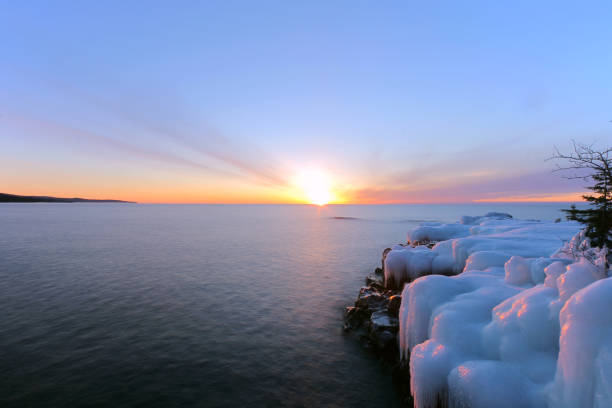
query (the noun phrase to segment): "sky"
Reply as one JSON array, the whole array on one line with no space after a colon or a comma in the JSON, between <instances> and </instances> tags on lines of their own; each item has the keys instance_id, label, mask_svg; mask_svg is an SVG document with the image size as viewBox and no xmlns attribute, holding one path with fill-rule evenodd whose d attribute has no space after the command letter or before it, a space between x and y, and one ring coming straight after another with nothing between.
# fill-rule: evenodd
<instances>
[{"instance_id":1,"label":"sky","mask_svg":"<svg viewBox=\"0 0 612 408\"><path fill-rule=\"evenodd\" d=\"M584 192L584 184L552 173L554 146L568 152L572 140L607 147L612 140L612 2L374 1L223 1L189 2L0 1L0 193L118 199L160 203L407 203L497 201L572 201Z\"/></svg>"}]
</instances>

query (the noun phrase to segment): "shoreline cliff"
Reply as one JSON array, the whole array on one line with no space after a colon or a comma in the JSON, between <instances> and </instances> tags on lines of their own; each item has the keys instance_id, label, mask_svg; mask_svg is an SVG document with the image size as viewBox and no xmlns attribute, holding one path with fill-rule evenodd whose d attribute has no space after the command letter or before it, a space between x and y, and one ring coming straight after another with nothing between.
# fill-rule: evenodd
<instances>
[{"instance_id":1,"label":"shoreline cliff","mask_svg":"<svg viewBox=\"0 0 612 408\"><path fill-rule=\"evenodd\" d=\"M481 217L464 217L455 224L425 223L409 231L407 242L384 250L381 264L366 280L354 305L345 309L345 330L355 333L365 347L380 356L384 363L390 365L404 405L421 408L432 407L583 407L612 406L612 318L612 277L606 260L610 255L606 249L592 248L580 225L573 222L549 222L513 219L509 214L491 213Z\"/></svg>"}]
</instances>

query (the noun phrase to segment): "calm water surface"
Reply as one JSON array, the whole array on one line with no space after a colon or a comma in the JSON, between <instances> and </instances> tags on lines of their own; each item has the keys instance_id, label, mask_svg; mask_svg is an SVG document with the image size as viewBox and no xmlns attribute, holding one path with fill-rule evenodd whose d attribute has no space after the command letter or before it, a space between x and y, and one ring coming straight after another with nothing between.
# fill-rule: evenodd
<instances>
[{"instance_id":1,"label":"calm water surface","mask_svg":"<svg viewBox=\"0 0 612 408\"><path fill-rule=\"evenodd\" d=\"M394 407L400 404L388 371L351 336L342 332L342 309L353 302L365 276L380 262L380 255L385 246L404 241L407 230L422 220L456 221L460 215L479 215L489 211L507 211L520 218L554 219L560 216L558 204L537 205L331 206L320 208L307 206L63 204L0 204L0 407L74 407L78 406L149 407L189 406L218 407L333 406ZM355 217L359 219L336 219L332 217Z\"/></svg>"}]
</instances>

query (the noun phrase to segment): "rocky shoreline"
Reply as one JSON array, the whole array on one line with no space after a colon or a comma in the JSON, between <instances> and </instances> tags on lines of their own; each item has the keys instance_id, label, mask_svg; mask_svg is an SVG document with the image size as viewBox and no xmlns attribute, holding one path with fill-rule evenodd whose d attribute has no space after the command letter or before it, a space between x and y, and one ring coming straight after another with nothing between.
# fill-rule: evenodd
<instances>
[{"instance_id":1,"label":"rocky shoreline","mask_svg":"<svg viewBox=\"0 0 612 408\"><path fill-rule=\"evenodd\" d=\"M545 406L612 406L612 398L604 391L612 389L610 365L605 359L612 343L612 320L607 312L612 306L612 272L609 268L607 249L593 247L578 223L514 219L508 214L490 213L480 217L462 217L460 222L451 224L425 224L408 231L408 243L393 246L383 252L383 267L367 278L353 306L345 308L345 329L358 337L364 346L383 361L385 371L390 371L403 405L423 407L470 406L540 407ZM427 239L440 240L435 244Z\"/></svg>"},{"instance_id":2,"label":"rocky shoreline","mask_svg":"<svg viewBox=\"0 0 612 408\"><path fill-rule=\"evenodd\" d=\"M378 356L384 364L391 368L394 383L399 392L403 404L408 407L413 407L413 400L410 393L409 368L408 361L401 359L398 345L399 319L399 311L401 303L401 288L393 287L387 287L384 280L384 264L386 256L392 249L387 247L382 254L381 267L375 268L374 273L369 275L365 279L365 286L361 287L354 305L346 307L344 314L344 330L357 336L363 347ZM412 246L425 245L431 248L436 243L432 242L407 242L401 246Z\"/></svg>"},{"instance_id":3,"label":"rocky shoreline","mask_svg":"<svg viewBox=\"0 0 612 408\"><path fill-rule=\"evenodd\" d=\"M403 405L407 407L413 407L413 401L410 394L409 379L409 370L408 363L400 359L397 337L399 329L399 309L401 302L401 290L386 289L384 285L384 277L382 268L377 267L372 275L367 276L365 280L366 286L362 287L353 306L346 307L344 315L344 330L357 336L363 347L378 356L383 364L391 369L394 384L400 396Z\"/></svg>"},{"instance_id":4,"label":"rocky shoreline","mask_svg":"<svg viewBox=\"0 0 612 408\"><path fill-rule=\"evenodd\" d=\"M345 319L344 330L352 331L358 335L364 347L374 350L378 353L392 360L398 353L396 337L399 330L399 322L398 317L401 298L399 291L385 288L381 268L376 268L375 273L366 277L366 286L361 288L354 306L350 306L345 309Z\"/></svg>"},{"instance_id":5,"label":"rocky shoreline","mask_svg":"<svg viewBox=\"0 0 612 408\"><path fill-rule=\"evenodd\" d=\"M365 277L365 286L361 287L354 305L346 307L344 314L344 330L357 336L363 347L378 356L383 364L391 368L394 383L399 393L403 405L407 407L413 407L413 400L410 391L409 359L401 360L398 341L399 323L399 311L401 304L401 287L397 287L390 282L386 283L384 277L384 270L385 258L392 248L387 248L382 252L381 266L376 268L373 273ZM433 241L410 241L398 245L415 247L421 245L431 248L437 243Z\"/></svg>"}]
</instances>

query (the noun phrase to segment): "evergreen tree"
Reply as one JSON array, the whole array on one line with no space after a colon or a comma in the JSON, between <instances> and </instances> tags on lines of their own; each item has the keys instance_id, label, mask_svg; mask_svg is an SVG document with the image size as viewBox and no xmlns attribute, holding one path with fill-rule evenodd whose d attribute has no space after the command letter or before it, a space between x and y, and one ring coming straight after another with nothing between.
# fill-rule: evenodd
<instances>
[{"instance_id":1,"label":"evergreen tree","mask_svg":"<svg viewBox=\"0 0 612 408\"><path fill-rule=\"evenodd\" d=\"M573 151L569 154L561 154L557 148L553 158L566 160L569 164L565 166L557 166L557 170L573 170L579 172L566 178L578 178L588 181L592 184L587 187L593 193L582 196L591 206L586 209L579 209L573 204L570 209L563 210L567 215L567 219L577 221L585 225L585 234L590 240L592 246L601 248L605 246L608 250L612 249L612 160L610 156L612 148L607 148L598 151L591 146L573 142Z\"/></svg>"}]
</instances>

